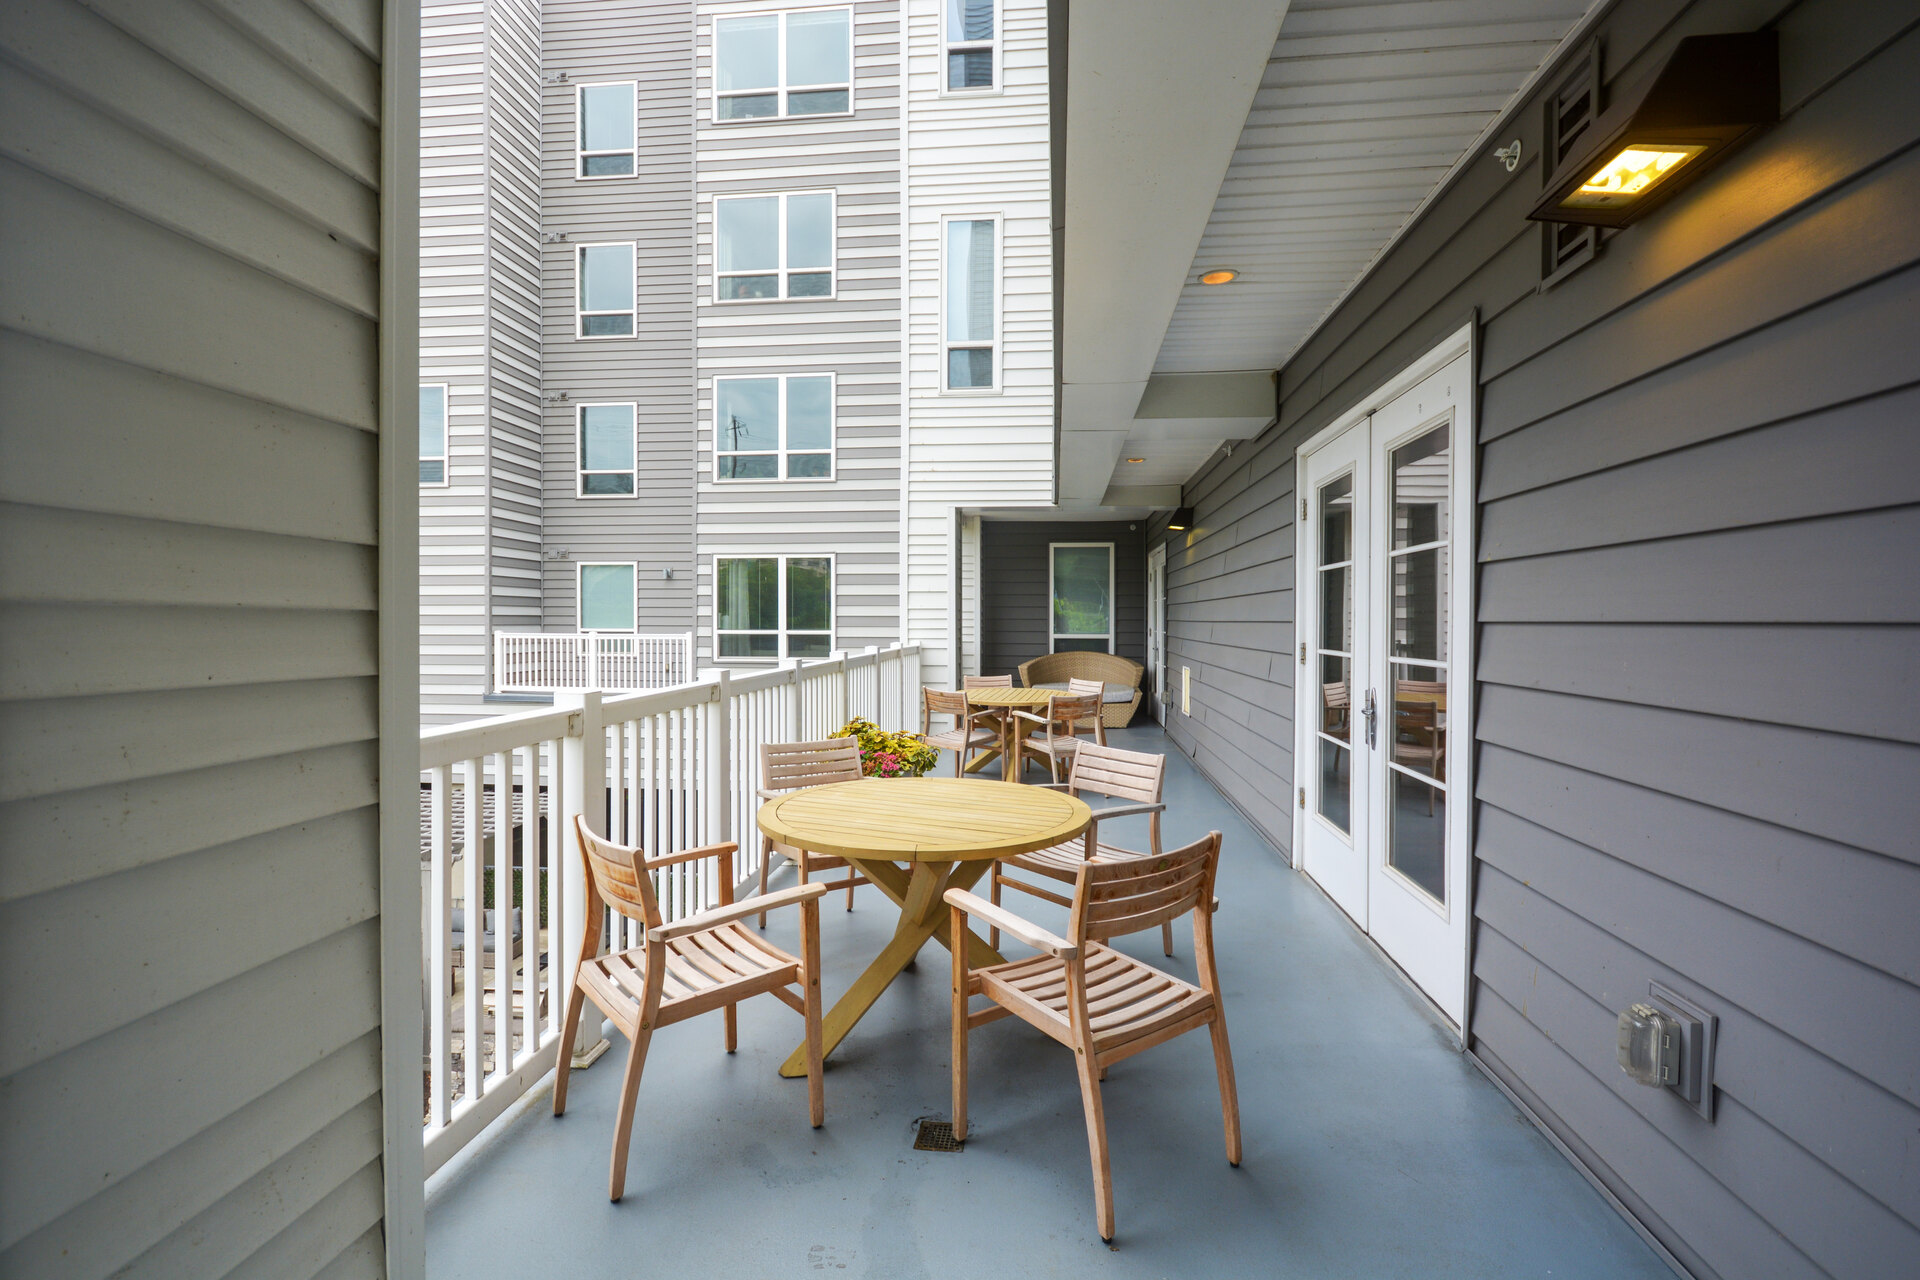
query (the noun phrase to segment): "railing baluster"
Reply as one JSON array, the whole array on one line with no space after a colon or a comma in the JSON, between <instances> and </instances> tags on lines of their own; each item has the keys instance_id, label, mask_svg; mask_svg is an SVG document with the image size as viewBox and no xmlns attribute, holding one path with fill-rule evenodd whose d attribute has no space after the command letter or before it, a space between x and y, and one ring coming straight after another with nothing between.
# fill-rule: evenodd
<instances>
[{"instance_id":1,"label":"railing baluster","mask_svg":"<svg viewBox=\"0 0 1920 1280\"><path fill-rule=\"evenodd\" d=\"M452 1101L450 1002L452 978L451 963L451 925L452 769L446 765L431 770L430 813L430 867L427 977L429 996L430 1091L429 1124L443 1127L450 1118Z\"/></svg>"},{"instance_id":2,"label":"railing baluster","mask_svg":"<svg viewBox=\"0 0 1920 1280\"><path fill-rule=\"evenodd\" d=\"M470 758L463 765L465 813L463 911L463 1009L464 1023L462 1071L465 1101L472 1102L483 1096L485 1090L483 1048L483 949L484 911L482 871L485 859L483 815L484 758Z\"/></svg>"},{"instance_id":3,"label":"railing baluster","mask_svg":"<svg viewBox=\"0 0 1920 1280\"><path fill-rule=\"evenodd\" d=\"M512 1067L513 961L512 919L515 896L513 869L514 826L512 821L513 753L501 752L494 757L496 775L493 838L495 937L494 968L495 991L494 1077L509 1075Z\"/></svg>"},{"instance_id":4,"label":"railing baluster","mask_svg":"<svg viewBox=\"0 0 1920 1280\"><path fill-rule=\"evenodd\" d=\"M537 1014L540 988L539 979L540 852L538 804L540 764L538 743L517 750L523 759L518 844L521 864L522 946L522 1050L515 1055L515 1067L536 1052L540 1043L540 1028Z\"/></svg>"}]
</instances>

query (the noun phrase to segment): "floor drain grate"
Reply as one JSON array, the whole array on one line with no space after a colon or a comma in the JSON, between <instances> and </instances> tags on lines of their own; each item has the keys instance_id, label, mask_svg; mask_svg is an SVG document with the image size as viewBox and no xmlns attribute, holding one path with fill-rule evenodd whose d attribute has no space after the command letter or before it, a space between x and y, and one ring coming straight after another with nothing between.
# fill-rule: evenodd
<instances>
[{"instance_id":1,"label":"floor drain grate","mask_svg":"<svg viewBox=\"0 0 1920 1280\"><path fill-rule=\"evenodd\" d=\"M964 1144L955 1137L952 1122L924 1117L917 1124L917 1134L912 1148L919 1150L942 1152L961 1152Z\"/></svg>"}]
</instances>

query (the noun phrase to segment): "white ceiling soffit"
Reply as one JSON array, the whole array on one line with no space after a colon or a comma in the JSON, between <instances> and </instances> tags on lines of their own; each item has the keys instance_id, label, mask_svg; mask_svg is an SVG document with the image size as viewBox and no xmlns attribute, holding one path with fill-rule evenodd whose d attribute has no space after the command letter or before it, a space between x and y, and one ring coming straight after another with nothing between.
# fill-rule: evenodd
<instances>
[{"instance_id":1,"label":"white ceiling soffit","mask_svg":"<svg viewBox=\"0 0 1920 1280\"><path fill-rule=\"evenodd\" d=\"M1307 338L1580 22L1593 0L1295 0L1277 39L1197 252L1182 273L1186 283L1153 365L1157 374L1280 367ZM1201 271L1223 267L1242 272L1234 283L1209 288L1193 282Z\"/></svg>"},{"instance_id":2,"label":"white ceiling soffit","mask_svg":"<svg viewBox=\"0 0 1920 1280\"><path fill-rule=\"evenodd\" d=\"M1059 339L1062 378L1059 498L1062 507L1097 507L1112 482L1130 487L1183 481L1193 468L1165 480L1114 473L1136 425L1134 417L1186 278L1287 7L1286 0L1212 0L1196 5L1157 0L1071 0L1068 32L1062 323ZM1165 453L1167 464L1198 445ZM1214 447L1210 441L1192 462L1197 466Z\"/></svg>"}]
</instances>

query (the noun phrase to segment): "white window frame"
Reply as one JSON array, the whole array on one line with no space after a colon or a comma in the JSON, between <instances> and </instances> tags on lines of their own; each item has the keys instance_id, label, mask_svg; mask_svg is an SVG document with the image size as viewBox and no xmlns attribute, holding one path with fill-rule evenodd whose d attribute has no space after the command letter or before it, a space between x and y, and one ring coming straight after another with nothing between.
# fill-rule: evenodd
<instances>
[{"instance_id":1,"label":"white window frame","mask_svg":"<svg viewBox=\"0 0 1920 1280\"><path fill-rule=\"evenodd\" d=\"M837 629L839 618L837 595L839 584L837 554L832 552L795 551L791 552L740 551L713 554L711 569L711 611L712 629L711 652L715 663L738 664L765 664L788 659L790 651L789 638L793 630L788 627L787 562L791 559L824 559L828 561L829 573L827 646L829 655L839 651ZM719 623L719 565L722 561L772 559L779 563L777 574L779 628L777 632L729 630L723 633ZM777 634L779 638L778 658L724 657L720 654L722 634L753 635ZM813 631L804 631L809 635L819 634Z\"/></svg>"},{"instance_id":2,"label":"white window frame","mask_svg":"<svg viewBox=\"0 0 1920 1280\"><path fill-rule=\"evenodd\" d=\"M713 476L715 483L730 485L775 484L818 484L835 480L837 472L837 374L830 372L800 372L785 374L739 374L714 377L711 392L711 414L713 449ZM728 450L722 448L719 418L720 384L732 381L769 379L775 379L779 385L777 396L777 444L775 450ZM791 450L788 444L787 387L792 378L827 378L829 385L829 441L827 450L829 470L825 476L790 477L788 473L788 457L793 451L812 456L823 451L815 449ZM778 458L778 474L774 477L744 478L721 476L720 461L723 457L770 456Z\"/></svg>"},{"instance_id":3,"label":"white window frame","mask_svg":"<svg viewBox=\"0 0 1920 1280\"><path fill-rule=\"evenodd\" d=\"M577 403L574 416L574 440L576 456L576 497L590 501L617 500L635 500L638 496L637 457L638 418L636 402L612 402L590 401ZM630 467L626 469L596 469L589 471L585 466L585 413L589 408L624 408L630 412L632 424L630 438ZM625 494L591 494L586 491L586 477L590 475L632 475L634 483L632 492Z\"/></svg>"},{"instance_id":4,"label":"white window frame","mask_svg":"<svg viewBox=\"0 0 1920 1280\"><path fill-rule=\"evenodd\" d=\"M939 97L974 97L1001 94L1003 87L1002 42L1004 11L1002 0L991 0L994 10L994 38L987 41L959 39L951 28L952 10L948 0L938 0L941 6L942 52L939 69ZM991 50L993 83L987 87L954 88L949 85L949 54L987 49Z\"/></svg>"},{"instance_id":5,"label":"white window frame","mask_svg":"<svg viewBox=\"0 0 1920 1280\"><path fill-rule=\"evenodd\" d=\"M1117 620L1117 600L1115 582L1116 544L1112 542L1072 541L1068 542L1048 542L1048 593L1046 605L1049 629L1049 652L1060 652L1055 646L1060 639L1083 641L1098 638L1098 633L1059 633L1054 631L1055 567L1055 549L1063 548L1099 547L1107 550L1108 568L1108 629L1105 637L1108 655L1115 652Z\"/></svg>"},{"instance_id":6,"label":"white window frame","mask_svg":"<svg viewBox=\"0 0 1920 1280\"><path fill-rule=\"evenodd\" d=\"M940 349L940 394L958 396L1001 394L1004 387L1004 283L1005 279L1004 214L943 214L939 232L939 247L941 286L939 303ZM993 339L989 342L951 339L947 333L949 292L952 282L949 260L949 225L956 222L977 222L992 221L995 271L993 295ZM951 369L949 353L954 349L991 349L992 383L984 387L951 387L948 382Z\"/></svg>"},{"instance_id":7,"label":"white window frame","mask_svg":"<svg viewBox=\"0 0 1920 1280\"><path fill-rule=\"evenodd\" d=\"M576 627L583 634L602 634L621 635L638 633L639 627L637 561L604 561L594 560L575 562L575 575ZM633 587L633 628L624 630L599 628L591 629L586 626L584 620L584 591L583 586L584 570L590 567L624 567L628 569Z\"/></svg>"},{"instance_id":8,"label":"white window frame","mask_svg":"<svg viewBox=\"0 0 1920 1280\"><path fill-rule=\"evenodd\" d=\"M438 389L441 400L441 452L436 458L432 455L421 455L419 461L438 460L441 464L441 479L437 481L418 481L422 488L447 488L450 484L450 442L451 432L450 409L450 383L423 383L419 384L421 390Z\"/></svg>"},{"instance_id":9,"label":"white window frame","mask_svg":"<svg viewBox=\"0 0 1920 1280\"><path fill-rule=\"evenodd\" d=\"M709 105L709 122L721 127L761 124L787 120L840 119L852 116L857 105L855 91L857 42L854 34L855 14L848 5L827 5L788 9L716 14L709 29L709 46L711 61ZM837 82L791 86L787 85L787 18L792 14L843 11L848 15L848 64L850 79L845 85L848 96L848 108L841 112L822 112L789 115L788 96L791 91L807 92L832 90L841 87ZM776 61L776 84L771 87L776 96L777 112L771 116L723 119L718 111L722 97L764 94L768 89L742 90L724 94L719 89L719 27L722 21L773 16L777 19Z\"/></svg>"},{"instance_id":10,"label":"white window frame","mask_svg":"<svg viewBox=\"0 0 1920 1280\"><path fill-rule=\"evenodd\" d=\"M635 180L638 175L637 80L612 80L582 82L576 85L575 98L576 136L576 150L574 179L584 181ZM630 126L634 141L632 149L590 150L585 147L584 129L585 121L584 103L585 91L594 88L618 87L627 87L629 98ZM627 174L589 175L584 172L586 160L590 157L629 154L633 161L633 171Z\"/></svg>"},{"instance_id":11,"label":"white window frame","mask_svg":"<svg viewBox=\"0 0 1920 1280\"><path fill-rule=\"evenodd\" d=\"M792 191L740 193L713 197L711 212L712 301L718 305L748 305L781 302L819 302L837 299L838 265L837 189L829 188L810 188ZM720 292L721 272L718 266L720 206L728 201L769 198L776 198L778 213L777 225L778 265L775 270L779 284L779 294L770 298L722 298ZM831 261L826 270L831 278L828 294L793 298L788 295L788 276L794 272L787 264L788 240L788 204L790 197L825 194L829 199L832 250ZM764 271L734 271L726 276L754 276L768 274ZM815 274L820 268L800 268L799 274Z\"/></svg>"},{"instance_id":12,"label":"white window frame","mask_svg":"<svg viewBox=\"0 0 1920 1280\"><path fill-rule=\"evenodd\" d=\"M635 341L638 335L637 316L637 244L631 241L583 242L574 246L574 291L576 314L576 338L583 341ZM633 304L627 311L613 310L587 311L583 307L584 259L587 251L595 248L624 248L628 253L629 270L633 284ZM588 316L617 315L627 314L632 320L630 332L625 334L589 335L585 333L585 321Z\"/></svg>"}]
</instances>

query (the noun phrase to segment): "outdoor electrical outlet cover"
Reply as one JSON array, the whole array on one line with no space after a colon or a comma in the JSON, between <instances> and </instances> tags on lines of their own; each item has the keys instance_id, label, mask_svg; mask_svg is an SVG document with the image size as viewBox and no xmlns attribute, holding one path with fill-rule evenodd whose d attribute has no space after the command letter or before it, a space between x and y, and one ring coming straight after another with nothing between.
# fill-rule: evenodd
<instances>
[{"instance_id":1,"label":"outdoor electrical outlet cover","mask_svg":"<svg viewBox=\"0 0 1920 1280\"><path fill-rule=\"evenodd\" d=\"M1718 1021L1716 1016L1656 980L1649 983L1649 1002L1678 1021L1681 1039L1679 1080L1667 1086L1709 1123L1713 1123L1713 1079Z\"/></svg>"}]
</instances>

